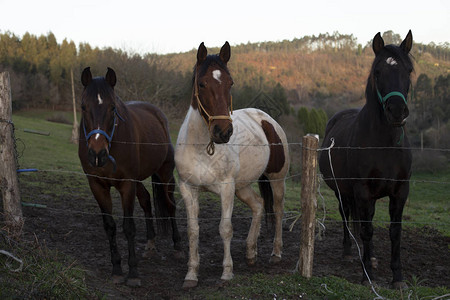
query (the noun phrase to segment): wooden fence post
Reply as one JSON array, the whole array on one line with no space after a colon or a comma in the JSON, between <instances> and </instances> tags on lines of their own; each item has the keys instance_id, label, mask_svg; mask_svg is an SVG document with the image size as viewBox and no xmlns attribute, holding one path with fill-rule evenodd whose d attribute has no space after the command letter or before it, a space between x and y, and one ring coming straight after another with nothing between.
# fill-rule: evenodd
<instances>
[{"instance_id":1,"label":"wooden fence post","mask_svg":"<svg viewBox=\"0 0 450 300\"><path fill-rule=\"evenodd\" d=\"M21 235L23 223L23 218L17 174L17 169L13 136L14 130L12 119L12 103L10 85L10 78L8 72L2 72L0 75L0 188L2 192L2 196L5 222L6 227L10 235L15 236Z\"/></svg>"},{"instance_id":2,"label":"wooden fence post","mask_svg":"<svg viewBox=\"0 0 450 300\"><path fill-rule=\"evenodd\" d=\"M318 139L317 137L308 135L303 137L302 142L302 166L301 189L301 237L298 270L302 276L308 278L312 277L314 250L315 227L316 217L317 200L316 197L317 175L317 157Z\"/></svg>"},{"instance_id":3,"label":"wooden fence post","mask_svg":"<svg viewBox=\"0 0 450 300\"><path fill-rule=\"evenodd\" d=\"M73 68L71 68L71 81L72 91L73 109L74 119L73 124L71 141L72 143L77 144L79 143L79 127L77 118L76 103L75 92L74 87Z\"/></svg>"}]
</instances>

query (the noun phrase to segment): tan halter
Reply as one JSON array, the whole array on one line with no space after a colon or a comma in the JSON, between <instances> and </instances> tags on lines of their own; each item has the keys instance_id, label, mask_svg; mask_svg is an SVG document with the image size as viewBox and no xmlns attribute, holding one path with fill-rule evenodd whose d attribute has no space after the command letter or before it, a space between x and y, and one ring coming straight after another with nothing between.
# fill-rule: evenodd
<instances>
[{"instance_id":1,"label":"tan halter","mask_svg":"<svg viewBox=\"0 0 450 300\"><path fill-rule=\"evenodd\" d=\"M212 139L212 136L210 128L211 126L211 122L214 120L228 120L232 122L231 114L233 113L232 102L232 97L230 96L231 97L230 106L230 115L222 115L213 116L209 114L203 106L199 98L198 92L197 77L198 76L195 76L194 81L194 95L197 101L198 106L199 110L203 111L208 118L206 119L201 113L202 118L207 126L210 134L210 141L207 146L206 150L209 155L213 155L215 152L215 147L214 143Z\"/></svg>"}]
</instances>

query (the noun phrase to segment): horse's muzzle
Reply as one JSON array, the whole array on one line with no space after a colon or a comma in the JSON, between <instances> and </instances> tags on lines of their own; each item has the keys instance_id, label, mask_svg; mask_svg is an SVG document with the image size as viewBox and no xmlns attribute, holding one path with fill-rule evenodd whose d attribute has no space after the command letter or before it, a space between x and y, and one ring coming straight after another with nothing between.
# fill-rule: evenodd
<instances>
[{"instance_id":1,"label":"horse's muzzle","mask_svg":"<svg viewBox=\"0 0 450 300\"><path fill-rule=\"evenodd\" d=\"M211 138L213 142L219 144L228 143L229 140L233 133L233 125L230 123L228 127L224 130L222 130L220 126L216 125L213 128L213 130Z\"/></svg>"},{"instance_id":2,"label":"horse's muzzle","mask_svg":"<svg viewBox=\"0 0 450 300\"><path fill-rule=\"evenodd\" d=\"M88 159L90 164L94 167L103 167L107 162L109 158L109 157L108 153L106 149L102 149L98 152L94 151L93 149L89 149L88 152Z\"/></svg>"},{"instance_id":3,"label":"horse's muzzle","mask_svg":"<svg viewBox=\"0 0 450 300\"><path fill-rule=\"evenodd\" d=\"M398 104L398 102L394 104L393 102L392 104L388 102L385 109L385 114L388 121L393 127L399 127L405 125L407 117L409 116L409 111L408 107L404 104L402 103Z\"/></svg>"}]
</instances>

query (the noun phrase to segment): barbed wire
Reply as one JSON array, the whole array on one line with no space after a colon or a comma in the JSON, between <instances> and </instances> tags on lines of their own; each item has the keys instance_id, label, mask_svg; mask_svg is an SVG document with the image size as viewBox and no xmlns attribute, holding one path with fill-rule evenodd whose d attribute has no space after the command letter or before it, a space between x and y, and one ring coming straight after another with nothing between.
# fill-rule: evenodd
<instances>
[{"instance_id":1,"label":"barbed wire","mask_svg":"<svg viewBox=\"0 0 450 300\"><path fill-rule=\"evenodd\" d=\"M405 150L424 151L450 152L450 149L446 148L417 147L381 146L369 146L365 147L353 146L334 146L332 150L346 150L350 149L355 150L384 150L388 149L397 150L401 149ZM305 149L310 150L315 150L319 152L326 151L330 148L313 148L303 147L303 142L288 142L286 143L257 143L259 144L251 143L231 143L221 144L221 146L229 146L252 147L257 147L278 146L282 145L295 146L300 146ZM123 141L112 140L111 144L139 145L162 146L172 145L175 146L207 146L209 142L201 143L174 143L170 142L162 143L145 142ZM78 142L83 141L84 143L86 139L81 138L77 139L72 139L68 142L77 140Z\"/></svg>"},{"instance_id":2,"label":"barbed wire","mask_svg":"<svg viewBox=\"0 0 450 300\"><path fill-rule=\"evenodd\" d=\"M53 207L46 205L42 205L34 207L29 205L30 208L42 209L46 209L51 211L74 214L97 216L102 216L106 215L111 216L117 219L124 219L147 220L164 220L173 219L179 221L185 221L189 219L188 217L154 217L137 216L125 217L119 214L108 214L100 212L96 212L77 210L65 208L59 208ZM359 220L353 220L348 223L370 223L382 225L388 225L393 224L400 223L404 225L426 225L447 226L446 222L436 222L414 221L407 221L397 222L378 220L369 221ZM282 220L286 223L290 220L298 218L299 215L301 219L301 211L285 211L284 213L285 215ZM213 217L200 217L196 218L200 221L210 221L208 220L221 221L221 216ZM342 224L342 220L327 219L325 220L319 220L324 224ZM246 219L251 220L253 216L249 215L250 216L234 216L228 219L235 220L244 220ZM272 214L268 214L268 216L274 215L273 212Z\"/></svg>"},{"instance_id":3,"label":"barbed wire","mask_svg":"<svg viewBox=\"0 0 450 300\"><path fill-rule=\"evenodd\" d=\"M322 174L318 173L317 176L319 179L328 180L336 180L340 181L351 180L355 181L360 180L377 180L382 181L401 182L420 183L443 184L443 185L450 184L450 181L442 181L419 179L400 179L380 177L330 177L324 178ZM63 170L57 169L44 169L42 170L38 170L35 172L48 173L58 173L73 174L78 175L84 177L84 176L113 181L128 181L140 183L144 183L147 179L141 180L130 178L118 178L108 177L91 174L87 174L83 172ZM240 180L217 182L204 185L216 185L236 183L256 183L263 182L284 181L296 178L301 178L302 173L294 173L283 178L270 180L261 179L255 180ZM167 183L155 182L154 185L160 185L177 186L177 183Z\"/></svg>"},{"instance_id":4,"label":"barbed wire","mask_svg":"<svg viewBox=\"0 0 450 300\"><path fill-rule=\"evenodd\" d=\"M450 182L432 180L416 179L374 178L323 178L322 174L318 174L318 180L335 180L339 181L346 180L374 180L398 182L403 182L407 181L415 183L450 184ZM36 171L43 173L51 173L72 174L84 177L84 176L93 177L105 180L118 181L128 181L144 183L145 180L139 180L131 178L113 178L84 173L79 171L73 171L57 169L46 169ZM353 149L357 150L376 149L382 150L387 149L406 149L401 147L333 147L333 150L338 149ZM241 143L231 144L227 143L228 146L262 147L278 145L285 145L282 143L275 143L257 144ZM247 183L249 184L261 182L269 182L274 180L240 180L238 181L216 182L210 185L228 184L233 183ZM448 224L436 222L432 223L428 222L416 222L402 221L403 224L409 224L432 225L445 226ZM127 141L113 141L114 143L127 144L163 145L168 145L173 143L139 143ZM285 177L275 180L280 181L295 179L301 177L302 173L295 173ZM324 205L324 216L320 219L316 218L322 228L330 221L325 219L326 210ZM101 213L87 212L74 210L73 213L96 215L104 215ZM208 144L182 143L175 143L174 145L205 146ZM302 213L296 211L295 216L284 217L284 221L296 218L297 220ZM450 149L423 148L424 151L450 151ZM300 146L304 148L302 142L296 142L292 143L287 143L288 146ZM330 147L314 149L306 148L306 149L319 151L329 151ZM155 182L156 185L168 185L177 186L177 183L167 183ZM371 221L374 223L387 224L393 223L388 221ZM61 209L47 207L47 209L58 211L64 211ZM202 218L205 220L221 219L218 217L216 218ZM177 206L181 204L183 199L178 199ZM422 150L422 148L408 148L412 150ZM145 219L145 217L132 217L138 219ZM185 216L184 218L174 218L180 220L186 220ZM122 218L118 214L113 217ZM368 221L352 221L355 222L370 222ZM174 194L179 196L180 194L175 191ZM251 216L238 218L251 218ZM8 122L13 126L12 122ZM151 218L156 220L158 218Z\"/></svg>"}]
</instances>

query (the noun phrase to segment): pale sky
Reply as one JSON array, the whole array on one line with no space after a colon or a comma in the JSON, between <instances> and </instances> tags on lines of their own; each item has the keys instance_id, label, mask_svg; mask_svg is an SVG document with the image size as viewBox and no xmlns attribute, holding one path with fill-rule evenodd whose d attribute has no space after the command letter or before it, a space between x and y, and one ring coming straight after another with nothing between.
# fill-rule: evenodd
<instances>
[{"instance_id":1,"label":"pale sky","mask_svg":"<svg viewBox=\"0 0 450 300\"><path fill-rule=\"evenodd\" d=\"M21 37L26 31L37 36L52 32L60 44L63 39L72 40L77 45L81 42L86 42L95 47L111 47L139 53L161 53L184 52L196 48L203 41L207 47L221 47L227 40L232 46L240 43L290 40L304 36L337 31L342 34L353 34L363 46L377 33L392 30L404 37L411 28L415 42L425 43L434 42L438 44L450 41L450 0L381 0L375 1L353 0L348 1L314 0L303 1L295 0L250 1L240 0L217 1L171 0L148 1L126 0L79 0L75 1L55 0L0 0L0 33L9 31Z\"/></svg>"}]
</instances>

